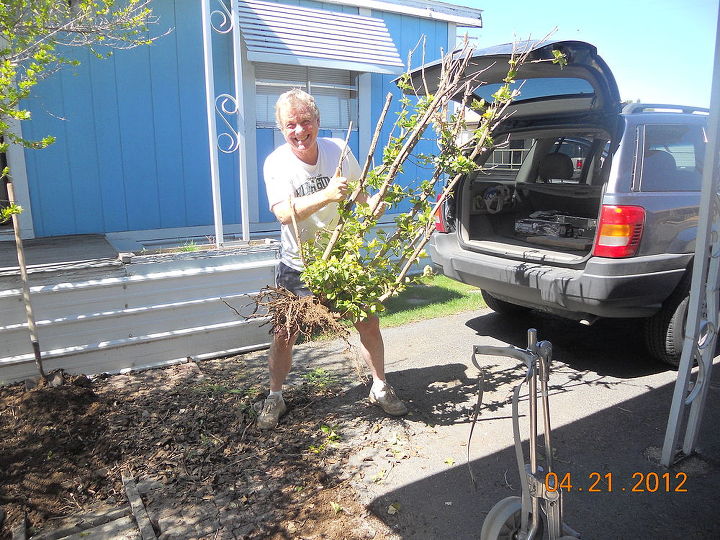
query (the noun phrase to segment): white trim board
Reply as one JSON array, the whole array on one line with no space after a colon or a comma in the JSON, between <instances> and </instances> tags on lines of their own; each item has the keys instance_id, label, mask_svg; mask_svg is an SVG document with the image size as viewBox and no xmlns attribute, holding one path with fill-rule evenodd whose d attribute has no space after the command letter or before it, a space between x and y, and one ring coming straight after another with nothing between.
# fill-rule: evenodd
<instances>
[{"instance_id":1,"label":"white trim board","mask_svg":"<svg viewBox=\"0 0 720 540\"><path fill-rule=\"evenodd\" d=\"M331 4L355 6L359 8L366 8L393 13L405 14L427 19L438 20L455 23L459 26L475 27L479 28L483 27L482 16L482 10L448 3L428 0L398 0L398 4L390 0L323 0L324 3Z\"/></svg>"}]
</instances>

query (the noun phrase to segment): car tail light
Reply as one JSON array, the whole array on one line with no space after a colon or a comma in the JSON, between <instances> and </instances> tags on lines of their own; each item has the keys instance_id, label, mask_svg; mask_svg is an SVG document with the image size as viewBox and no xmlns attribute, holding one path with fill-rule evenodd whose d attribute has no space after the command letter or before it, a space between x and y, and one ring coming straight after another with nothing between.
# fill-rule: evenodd
<instances>
[{"instance_id":1,"label":"car tail light","mask_svg":"<svg viewBox=\"0 0 720 540\"><path fill-rule=\"evenodd\" d=\"M439 205L436 211L434 216L435 230L441 233L446 233L448 232L445 221L444 216L444 203ZM436 201L440 199L441 195L438 195Z\"/></svg>"},{"instance_id":2,"label":"car tail light","mask_svg":"<svg viewBox=\"0 0 720 540\"><path fill-rule=\"evenodd\" d=\"M625 206L603 205L601 212L597 235L593 253L595 256L615 258L629 257L634 255L638 249L643 230L645 218L645 209L637 206Z\"/></svg>"},{"instance_id":3,"label":"car tail light","mask_svg":"<svg viewBox=\"0 0 720 540\"><path fill-rule=\"evenodd\" d=\"M583 165L583 159L579 158L581 159L577 159L576 162L575 168L578 169L582 169Z\"/></svg>"}]
</instances>

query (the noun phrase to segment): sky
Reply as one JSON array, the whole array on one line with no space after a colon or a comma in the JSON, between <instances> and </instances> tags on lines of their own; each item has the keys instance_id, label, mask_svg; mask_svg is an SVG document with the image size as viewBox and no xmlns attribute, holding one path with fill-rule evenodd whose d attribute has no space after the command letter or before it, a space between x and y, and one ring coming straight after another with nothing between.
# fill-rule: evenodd
<instances>
[{"instance_id":1,"label":"sky","mask_svg":"<svg viewBox=\"0 0 720 540\"><path fill-rule=\"evenodd\" d=\"M598 2L569 1L557 2L538 0L443 0L449 3L483 9L483 27L470 33L477 36L476 44L478 48L525 39L540 39L557 27L551 39L571 39L589 42L596 46L599 54L609 66L616 79L622 100L709 107L710 103L715 47L715 39L718 23L718 0L606 0Z\"/></svg>"}]
</instances>

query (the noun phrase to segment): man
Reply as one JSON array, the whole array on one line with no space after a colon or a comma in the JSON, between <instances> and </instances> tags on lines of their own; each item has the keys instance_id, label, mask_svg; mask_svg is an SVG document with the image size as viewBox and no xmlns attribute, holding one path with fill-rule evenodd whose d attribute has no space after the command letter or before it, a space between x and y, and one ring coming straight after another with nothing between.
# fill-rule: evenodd
<instances>
[{"instance_id":1,"label":"man","mask_svg":"<svg viewBox=\"0 0 720 540\"><path fill-rule=\"evenodd\" d=\"M277 124L287 142L271 153L264 163L264 176L270 209L281 223L282 257L277 269L277 284L300 296L313 294L299 278L303 265L293 226L293 213L301 242L309 240L321 228L331 228L337 220L337 203L345 199L348 192L348 179L358 179L362 171L351 151L346 154L341 166L342 176L335 175L344 145L342 140L318 137L320 126L320 114L313 97L301 90L294 89L280 95L275 108ZM360 352L373 377L369 400L383 409L387 414L398 416L407 414L407 408L385 381L384 362L384 347L377 316L355 323L360 337ZM274 332L269 354L270 392L265 401L257 422L260 429L273 429L287 409L282 396L282 387L292 365L292 349L298 334L289 336L280 328Z\"/></svg>"}]
</instances>

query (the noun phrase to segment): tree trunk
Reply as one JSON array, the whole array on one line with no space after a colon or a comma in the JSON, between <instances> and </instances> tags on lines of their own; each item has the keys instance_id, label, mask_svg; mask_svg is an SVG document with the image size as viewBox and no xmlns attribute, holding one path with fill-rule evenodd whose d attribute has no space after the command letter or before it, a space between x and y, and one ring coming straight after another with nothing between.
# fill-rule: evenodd
<instances>
[{"instance_id":1,"label":"tree trunk","mask_svg":"<svg viewBox=\"0 0 720 540\"><path fill-rule=\"evenodd\" d=\"M25 307L31 343L35 359L36 366L41 377L45 380L46 376L43 366L36 325L31 303L30 292L27 270L22 240L20 234L19 214L12 214L12 221L17 252L17 256L22 285L23 300ZM14 189L11 180L6 177L5 180L9 201L11 205L15 203Z\"/></svg>"}]
</instances>

